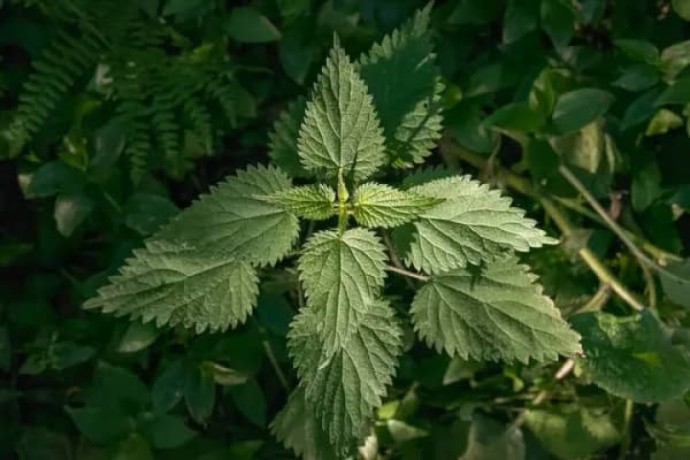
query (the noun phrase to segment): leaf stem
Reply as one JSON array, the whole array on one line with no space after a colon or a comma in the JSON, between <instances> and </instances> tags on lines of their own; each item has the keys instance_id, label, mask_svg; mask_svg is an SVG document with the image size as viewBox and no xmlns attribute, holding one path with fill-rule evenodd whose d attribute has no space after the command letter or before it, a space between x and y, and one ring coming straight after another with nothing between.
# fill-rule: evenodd
<instances>
[{"instance_id":1,"label":"leaf stem","mask_svg":"<svg viewBox=\"0 0 690 460\"><path fill-rule=\"evenodd\" d=\"M431 278L425 275L413 272L408 271L404 269L399 268L395 266L387 265L386 270L411 278L419 280L425 282L429 281Z\"/></svg>"},{"instance_id":2,"label":"leaf stem","mask_svg":"<svg viewBox=\"0 0 690 460\"><path fill-rule=\"evenodd\" d=\"M290 391L290 387L286 377L279 365L275 355L272 347L268 340L264 339L262 342L263 347L268 358L274 370L281 385L289 395Z\"/></svg>"},{"instance_id":3,"label":"leaf stem","mask_svg":"<svg viewBox=\"0 0 690 460\"><path fill-rule=\"evenodd\" d=\"M574 234L577 229L570 221L568 217L556 204L553 200L543 195L533 187L530 181L500 166L495 166L493 170L497 178L504 184L520 193L537 200L543 207L546 212L566 238ZM644 306L633 293L628 290L622 283L606 266L591 249L585 247L578 250L579 255L600 280L604 284L608 284L615 293L634 310L643 310ZM440 143L440 148L447 153L455 155L463 161L481 170L486 170L487 162L483 157L454 144L446 139Z\"/></svg>"},{"instance_id":4,"label":"leaf stem","mask_svg":"<svg viewBox=\"0 0 690 460\"><path fill-rule=\"evenodd\" d=\"M387 233L383 233L382 238L388 250L391 261L395 267L401 270L405 270L403 265L395 250L391 241ZM409 277L404 277L405 280L410 288L414 290L416 289L416 287Z\"/></svg>"}]
</instances>

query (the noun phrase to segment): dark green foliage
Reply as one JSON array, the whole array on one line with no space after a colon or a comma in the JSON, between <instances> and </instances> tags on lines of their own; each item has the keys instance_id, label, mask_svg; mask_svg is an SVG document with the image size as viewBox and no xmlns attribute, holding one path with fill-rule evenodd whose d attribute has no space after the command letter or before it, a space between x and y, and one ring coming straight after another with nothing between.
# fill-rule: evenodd
<instances>
[{"instance_id":1,"label":"dark green foliage","mask_svg":"<svg viewBox=\"0 0 690 460\"><path fill-rule=\"evenodd\" d=\"M423 0L255 0L239 3L208 0L0 0L0 457L22 459L236 459L338 458L328 445L347 434L338 431L348 416L357 424L384 393L361 454L363 458L406 459L647 458L687 458L690 439L689 374L690 141L688 136L690 45L687 1L453 0L428 5ZM484 333L486 323L512 325L505 333L519 336L520 322L494 316L529 303L532 287L512 286L510 299L489 299L476 267L462 258L446 259L449 271L422 290L435 307L458 296L465 299L444 324L473 325L477 339L463 345L466 336L440 336L437 318L429 315L421 335L430 346L449 349L454 356L438 355L407 326L432 310L412 301L423 280L387 272L385 289L374 283L391 308L367 318L365 329L326 363L319 362L318 321L300 316L304 340L287 350L289 323L306 300L294 265L255 251L288 244L272 233L260 241L185 254L166 254L163 241L154 279L184 257L223 275L229 266L262 283L236 304L233 319L220 312L208 330L239 323L235 330L195 334L181 327L196 321L193 307L175 319L179 326L157 327L80 309L137 247L223 178L249 166L274 161L302 187L307 173L297 154L300 126L313 83L332 43L334 31L371 93L385 153L395 167L380 170L372 181L399 185L411 195L423 184L469 173L501 189L560 245L538 248L519 258L530 265L555 306L583 337L583 355L553 364L523 363L543 336L531 336L512 351L513 362L476 362L477 356L498 356L502 337ZM313 403L320 387L328 387L350 355L386 354L381 339L402 351L394 380L364 378L368 407L341 405L340 416L323 425L321 414L334 406L330 398ZM446 235L484 270L495 271L512 227L487 228L495 258L482 261L464 227L443 213L425 221L434 239ZM332 227L331 190L311 192L320 208L305 208L318 222L301 226L302 235ZM410 252L413 222L383 235L367 254L376 258L392 246ZM562 165L615 222L606 222L562 172ZM177 226L207 244L193 217ZM381 222L380 208L352 216L362 223ZM288 218L282 238L291 240L295 224ZM435 232L438 221L463 231ZM311 375L311 385L298 386L298 373ZM535 309L530 326L549 320ZM407 84L403 98L386 89ZM400 47L410 51L401 62L392 51ZM153 279L126 285L134 293ZM222 203L208 214L222 221ZM406 22L425 7L430 15ZM410 256L423 272L428 261ZM298 356L298 372L293 371L291 354ZM453 191L439 186L434 197ZM255 308L251 320L242 305ZM294 207L305 206L297 192Z\"/></svg>"}]
</instances>

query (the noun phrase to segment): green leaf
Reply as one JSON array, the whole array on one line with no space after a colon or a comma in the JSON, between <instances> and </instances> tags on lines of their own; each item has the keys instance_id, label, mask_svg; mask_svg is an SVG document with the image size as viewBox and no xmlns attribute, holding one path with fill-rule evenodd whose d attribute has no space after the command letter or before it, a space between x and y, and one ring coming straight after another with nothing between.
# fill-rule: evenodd
<instances>
[{"instance_id":1,"label":"green leaf","mask_svg":"<svg viewBox=\"0 0 690 460\"><path fill-rule=\"evenodd\" d=\"M446 199L446 201L423 213L414 224L416 231L406 258L407 262L416 268L432 274L444 272L456 268L491 260L498 256L503 256L507 250L528 251L530 247L540 247L545 244L552 244L556 241L547 237L543 231L535 227L536 221L524 217L524 211L511 206L512 199L502 196L499 190L490 190L489 185L483 185L467 176L455 176L445 179L436 180L420 186L414 187L409 191L426 197Z\"/></svg>"},{"instance_id":2,"label":"green leaf","mask_svg":"<svg viewBox=\"0 0 690 460\"><path fill-rule=\"evenodd\" d=\"M554 360L560 355L569 356L581 351L578 335L569 328L550 298L543 295L541 286L535 283L537 277L529 272L527 266L518 264L517 258L512 256L490 263L479 273L463 269L454 270L434 277L418 291L412 304L411 311L416 330L427 343L439 351L444 350L450 355L481 360L499 360L527 362L531 358L537 361Z\"/></svg>"},{"instance_id":3,"label":"green leaf","mask_svg":"<svg viewBox=\"0 0 690 460\"><path fill-rule=\"evenodd\" d=\"M336 209L334 205L336 197L335 191L332 188L322 184L317 185L310 185L295 187L279 192L268 197L269 201L284 208L286 210L301 217L314 220L324 220L329 218L336 214Z\"/></svg>"},{"instance_id":4,"label":"green leaf","mask_svg":"<svg viewBox=\"0 0 690 460\"><path fill-rule=\"evenodd\" d=\"M672 81L676 79L682 70L684 70L690 63L690 40L680 42L676 43L664 49L661 54L661 65L667 81Z\"/></svg>"},{"instance_id":5,"label":"green leaf","mask_svg":"<svg viewBox=\"0 0 690 460\"><path fill-rule=\"evenodd\" d=\"M532 108L529 104L519 102L507 105L500 108L485 119L484 123L488 126L493 126L510 131L531 132L538 131L543 125L545 120L542 114L538 111Z\"/></svg>"},{"instance_id":6,"label":"green leaf","mask_svg":"<svg viewBox=\"0 0 690 460\"><path fill-rule=\"evenodd\" d=\"M318 79L307 106L304 119L301 126L298 143L300 158L304 167L312 172L324 174L329 177L335 177L341 169L346 176L351 174L355 180L365 179L379 169L386 161L384 139L371 97L363 80L336 39L332 50Z\"/></svg>"},{"instance_id":7,"label":"green leaf","mask_svg":"<svg viewBox=\"0 0 690 460\"><path fill-rule=\"evenodd\" d=\"M559 134L564 134L577 131L604 115L608 110L612 103L614 98L612 94L602 90L594 88L584 88L562 94L557 100L552 117L553 126Z\"/></svg>"},{"instance_id":8,"label":"green leaf","mask_svg":"<svg viewBox=\"0 0 690 460\"><path fill-rule=\"evenodd\" d=\"M665 293L668 298L675 303L684 307L690 308L690 260L685 260L684 262L671 264L664 269L660 274L661 283Z\"/></svg>"},{"instance_id":9,"label":"green leaf","mask_svg":"<svg viewBox=\"0 0 690 460\"><path fill-rule=\"evenodd\" d=\"M621 438L621 433L617 427L621 422L616 420L608 413L599 414L586 408L581 408L568 410L564 408L552 408L547 410L537 409L530 409L525 412L525 423L547 450L562 459L575 459L588 458L593 454L600 450L616 444Z\"/></svg>"},{"instance_id":10,"label":"green leaf","mask_svg":"<svg viewBox=\"0 0 690 460\"><path fill-rule=\"evenodd\" d=\"M151 390L151 399L154 412L159 413L164 413L171 409L182 399L186 383L189 375L192 369L185 360L179 359L168 364L155 380Z\"/></svg>"},{"instance_id":11,"label":"green leaf","mask_svg":"<svg viewBox=\"0 0 690 460\"><path fill-rule=\"evenodd\" d=\"M158 337L159 331L156 327L151 324L142 324L141 322L135 321L130 324L120 340L117 350L122 353L133 353L144 349L151 345L156 339Z\"/></svg>"},{"instance_id":12,"label":"green leaf","mask_svg":"<svg viewBox=\"0 0 690 460\"><path fill-rule=\"evenodd\" d=\"M337 458L330 445L327 435L316 418L312 409L306 401L304 386L299 386L290 396L286 405L278 414L271 424L271 431L286 447L291 449L305 460L333 460Z\"/></svg>"},{"instance_id":13,"label":"green leaf","mask_svg":"<svg viewBox=\"0 0 690 460\"><path fill-rule=\"evenodd\" d=\"M135 250L134 255L120 271L120 275L109 278L110 284L100 289L98 296L87 301L83 307L88 309L99 308L105 312L141 320L145 323L154 319L159 327L165 325L194 328L198 334L206 330L223 330L244 322L254 307L258 293L256 271L247 263L221 254L216 250L208 249L202 250L174 245L160 241L149 241L144 249Z\"/></svg>"},{"instance_id":14,"label":"green leaf","mask_svg":"<svg viewBox=\"0 0 690 460\"><path fill-rule=\"evenodd\" d=\"M496 459L509 460L525 460L525 445L522 433L518 427L504 424L480 414L474 414L468 438L466 451L458 460L492 460Z\"/></svg>"},{"instance_id":15,"label":"green leaf","mask_svg":"<svg viewBox=\"0 0 690 460\"><path fill-rule=\"evenodd\" d=\"M395 227L414 219L422 212L440 203L442 199L426 197L407 191L401 191L389 186L372 183L362 184L354 193L354 216L358 223L367 227Z\"/></svg>"},{"instance_id":16,"label":"green leaf","mask_svg":"<svg viewBox=\"0 0 690 460\"><path fill-rule=\"evenodd\" d=\"M661 323L647 310L641 314L623 318L600 312L578 315L572 318L573 327L581 334L585 357L579 360L583 370L596 384L614 395L638 402L657 402L669 400L682 395L690 386L690 361L686 350L672 344L670 337L664 330Z\"/></svg>"},{"instance_id":17,"label":"green leaf","mask_svg":"<svg viewBox=\"0 0 690 460\"><path fill-rule=\"evenodd\" d=\"M572 10L563 2L559 0L541 0L541 21L542 29L548 34L552 41L556 50L560 50L566 47L569 43L573 35L575 26L575 16Z\"/></svg>"},{"instance_id":18,"label":"green leaf","mask_svg":"<svg viewBox=\"0 0 690 460\"><path fill-rule=\"evenodd\" d=\"M376 298L383 284L385 275L385 248L377 237L372 231L360 228L348 230L341 235L333 231L323 231L315 234L305 244L299 262L300 278L303 282L308 304L321 319L323 323L320 333L326 349L335 350L344 345L351 333L358 328L372 300Z\"/></svg>"},{"instance_id":19,"label":"green leaf","mask_svg":"<svg viewBox=\"0 0 690 460\"><path fill-rule=\"evenodd\" d=\"M83 174L77 169L72 167L61 161L51 161L44 164L30 174L19 174L19 180L24 196L29 199L45 197L51 196L60 193L71 193L75 192L81 188L84 181Z\"/></svg>"},{"instance_id":20,"label":"green leaf","mask_svg":"<svg viewBox=\"0 0 690 460\"><path fill-rule=\"evenodd\" d=\"M172 449L183 445L196 436L196 432L189 428L181 417L173 415L162 415L142 427L142 432L156 449Z\"/></svg>"},{"instance_id":21,"label":"green leaf","mask_svg":"<svg viewBox=\"0 0 690 460\"><path fill-rule=\"evenodd\" d=\"M505 13L503 24L503 43L508 44L514 42L533 30L537 27L539 19L539 1L509 0Z\"/></svg>"},{"instance_id":22,"label":"green leaf","mask_svg":"<svg viewBox=\"0 0 690 460\"><path fill-rule=\"evenodd\" d=\"M672 130L680 127L684 125L683 119L672 111L661 107L656 113L650 121L645 132L645 136L650 136L664 134Z\"/></svg>"},{"instance_id":23,"label":"green leaf","mask_svg":"<svg viewBox=\"0 0 690 460\"><path fill-rule=\"evenodd\" d=\"M83 193L77 194L59 195L56 200L54 208L54 217L58 231L62 236L69 237L81 225L88 215L92 212L94 204L91 198L87 195Z\"/></svg>"},{"instance_id":24,"label":"green leaf","mask_svg":"<svg viewBox=\"0 0 690 460\"><path fill-rule=\"evenodd\" d=\"M632 59L641 62L654 65L658 64L660 60L660 54L658 48L652 43L648 41L635 39L615 39L614 43L622 52Z\"/></svg>"},{"instance_id":25,"label":"green leaf","mask_svg":"<svg viewBox=\"0 0 690 460\"><path fill-rule=\"evenodd\" d=\"M192 418L198 423L204 423L212 414L216 398L215 383L213 375L209 372L203 366L199 366L196 371L188 374L186 383L184 389L184 397L187 408Z\"/></svg>"},{"instance_id":26,"label":"green leaf","mask_svg":"<svg viewBox=\"0 0 690 460\"><path fill-rule=\"evenodd\" d=\"M148 236L156 231L178 213L178 209L173 202L163 196L146 193L133 194L126 205L125 225L143 235Z\"/></svg>"},{"instance_id":27,"label":"green leaf","mask_svg":"<svg viewBox=\"0 0 690 460\"><path fill-rule=\"evenodd\" d=\"M677 15L687 21L690 21L690 2L687 0L672 0L672 6Z\"/></svg>"},{"instance_id":28,"label":"green leaf","mask_svg":"<svg viewBox=\"0 0 690 460\"><path fill-rule=\"evenodd\" d=\"M384 301L375 301L368 304L357 328L352 330L340 349L332 350L321 343L319 330L323 323L319 314L310 308L302 309L291 326L288 345L306 394L306 401L313 408L315 416L321 423L337 453L347 452L363 438L365 427L373 415L374 409L381 405L387 386L391 383L397 362L396 358L402 347L401 332L390 308Z\"/></svg>"},{"instance_id":29,"label":"green leaf","mask_svg":"<svg viewBox=\"0 0 690 460\"><path fill-rule=\"evenodd\" d=\"M134 428L133 421L120 412L109 409L91 407L79 408L75 408L65 407L65 410L81 433L91 442L105 444L120 440L126 436Z\"/></svg>"},{"instance_id":30,"label":"green leaf","mask_svg":"<svg viewBox=\"0 0 690 460\"><path fill-rule=\"evenodd\" d=\"M299 228L297 218L276 205L268 202L262 197L289 189L291 185L289 178L279 168L259 166L242 170L212 189L210 193L202 197L154 236L152 241L171 242L181 248L209 249L229 259L235 257L259 265L273 264L290 250L297 236Z\"/></svg>"},{"instance_id":31,"label":"green leaf","mask_svg":"<svg viewBox=\"0 0 690 460\"><path fill-rule=\"evenodd\" d=\"M111 460L154 460L154 457L147 440L137 433L132 433L125 439L118 444L116 454L115 452Z\"/></svg>"},{"instance_id":32,"label":"green leaf","mask_svg":"<svg viewBox=\"0 0 690 460\"><path fill-rule=\"evenodd\" d=\"M260 427L265 427L266 423L266 410L267 412L266 402L262 390L255 380L250 380L242 384L230 387L230 391L234 404L243 415L251 422Z\"/></svg>"},{"instance_id":33,"label":"green leaf","mask_svg":"<svg viewBox=\"0 0 690 460\"><path fill-rule=\"evenodd\" d=\"M309 175L300 162L298 150L298 141L300 126L306 111L306 99L301 97L289 104L276 121L269 136L269 155L274 163L293 177L304 177Z\"/></svg>"},{"instance_id":34,"label":"green leaf","mask_svg":"<svg viewBox=\"0 0 690 460\"><path fill-rule=\"evenodd\" d=\"M362 76L373 97L374 104L386 138L386 150L394 167L411 167L416 163L420 163L428 156L440 137L442 117L440 103L440 93L444 87L439 83L440 72L435 63L433 48L428 26L431 4L372 47L368 54L362 56L360 60L360 68Z\"/></svg>"},{"instance_id":35,"label":"green leaf","mask_svg":"<svg viewBox=\"0 0 690 460\"><path fill-rule=\"evenodd\" d=\"M656 102L657 106L669 104L685 104L690 102L690 76L686 76L680 78L663 91Z\"/></svg>"},{"instance_id":36,"label":"green leaf","mask_svg":"<svg viewBox=\"0 0 690 460\"><path fill-rule=\"evenodd\" d=\"M278 29L264 16L258 11L250 7L238 7L232 9L229 17L224 24L225 29L232 38L240 42L247 43L264 43L276 41L280 39L281 35Z\"/></svg>"}]
</instances>

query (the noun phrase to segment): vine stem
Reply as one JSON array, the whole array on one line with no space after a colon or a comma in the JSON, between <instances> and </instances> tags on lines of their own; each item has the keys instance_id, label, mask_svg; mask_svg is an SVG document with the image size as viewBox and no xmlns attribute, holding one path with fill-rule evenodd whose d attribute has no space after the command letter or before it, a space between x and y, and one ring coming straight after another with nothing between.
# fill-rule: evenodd
<instances>
[{"instance_id":1,"label":"vine stem","mask_svg":"<svg viewBox=\"0 0 690 460\"><path fill-rule=\"evenodd\" d=\"M288 394L291 392L290 387L286 377L279 365L272 347L268 340L263 340L262 343L265 352L272 366L281 385Z\"/></svg>"},{"instance_id":2,"label":"vine stem","mask_svg":"<svg viewBox=\"0 0 690 460\"><path fill-rule=\"evenodd\" d=\"M401 268L395 267L397 266L387 265L386 270L411 278L426 282L430 280L430 277L417 273L408 271Z\"/></svg>"},{"instance_id":3,"label":"vine stem","mask_svg":"<svg viewBox=\"0 0 690 460\"><path fill-rule=\"evenodd\" d=\"M520 193L537 200L542 206L547 214L554 222L565 238L574 234L577 229L570 221L567 215L558 207L554 201L538 192L528 180L506 169L497 165L492 168L495 176L506 185ZM600 280L601 284L608 284L616 294L634 310L644 310L644 306L633 293L628 290L622 283L606 266L591 249L584 247L579 250L578 254ZM440 148L447 154L451 154L458 157L463 161L481 170L486 170L488 164L484 158L457 145L446 139L440 143Z\"/></svg>"}]
</instances>

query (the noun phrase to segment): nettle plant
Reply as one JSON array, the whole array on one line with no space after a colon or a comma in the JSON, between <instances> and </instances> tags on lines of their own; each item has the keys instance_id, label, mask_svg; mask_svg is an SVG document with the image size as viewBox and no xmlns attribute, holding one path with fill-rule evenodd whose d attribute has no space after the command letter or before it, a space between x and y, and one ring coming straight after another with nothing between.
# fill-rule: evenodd
<instances>
[{"instance_id":1,"label":"nettle plant","mask_svg":"<svg viewBox=\"0 0 690 460\"><path fill-rule=\"evenodd\" d=\"M300 382L272 426L279 439L305 457L336 458L347 456L367 435L375 408L381 404L391 383L403 345L401 322L385 295L386 276L409 276L417 289L408 314L419 337L439 351L474 360L543 361L580 352L579 337L562 318L526 266L514 254L554 242L501 193L466 176L454 176L437 168L407 175L400 188L374 181L389 168L406 168L423 162L441 135L440 84L427 28L429 8L377 44L355 64L336 41L307 102L297 101L277 122L271 145L271 156L280 166L249 167L217 186L147 241L86 307L165 325L181 325L201 332L223 330L244 323L258 300L258 269L296 261L305 302L291 323L287 342ZM293 186L290 176L316 180L314 184ZM307 234L302 248L295 248L302 227ZM300 226L300 219L325 222Z\"/></svg>"}]
</instances>

